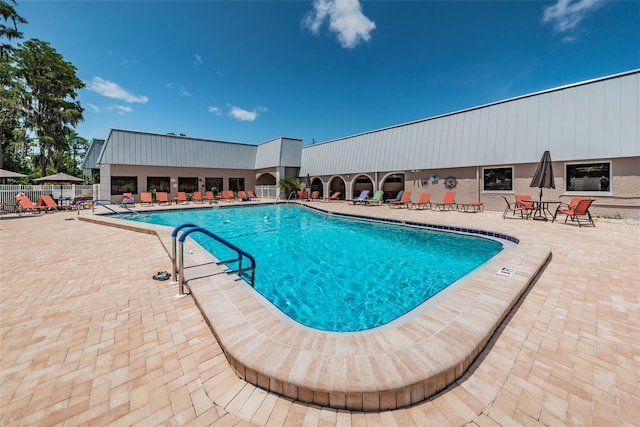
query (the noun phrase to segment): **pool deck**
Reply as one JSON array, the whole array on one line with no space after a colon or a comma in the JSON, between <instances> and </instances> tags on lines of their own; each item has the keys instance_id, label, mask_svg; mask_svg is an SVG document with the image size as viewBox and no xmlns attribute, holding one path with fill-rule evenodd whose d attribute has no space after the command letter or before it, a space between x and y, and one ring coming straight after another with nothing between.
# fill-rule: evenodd
<instances>
[{"instance_id":1,"label":"pool deck","mask_svg":"<svg viewBox=\"0 0 640 427\"><path fill-rule=\"evenodd\" d=\"M175 286L151 280L155 271L170 270L166 238L80 221L74 212L4 218L0 221L2 268L0 399L0 425L152 424L205 425L541 425L635 425L640 417L640 265L640 226L598 221L596 228L501 218L501 213L432 212L314 202L316 206L337 211L497 231L522 239L517 249L543 253L550 247L553 258L503 321L462 376L441 392L406 409L374 410L377 403L363 400L363 412L307 404L270 393L240 379L237 374L254 375L233 356L230 363L194 301L205 296L198 280L190 285L195 296L177 299ZM333 347L337 353L362 354L378 363L376 373L393 386L387 367L399 366L388 359L388 349L377 339L358 340L351 335L349 347L325 336L323 349ZM363 378L371 377L371 364L351 366L346 372L322 371L300 352L313 376L297 369L290 374L298 381L314 381L312 389L323 382L355 384L368 393ZM253 355L254 361L287 373L290 358L279 358L253 340L226 343L226 349L239 345L241 355ZM410 351L425 331L414 329L405 333L400 326L380 332L397 351ZM278 330L267 316L260 315L247 324L236 316L227 319L242 336L257 326ZM304 332L303 336L274 334L284 343L297 343L295 348L316 348L320 341ZM530 260L509 252L509 258L524 259L513 276L501 283L524 281ZM413 352L415 368L408 379L425 376L421 352ZM468 327L491 330L491 311ZM253 300L236 296L248 312L260 309ZM456 350L439 358L457 366L460 356ZM494 267L484 275L491 285L496 282ZM230 281L229 295L246 290ZM378 406L390 405L388 398L378 398ZM224 307L217 307L219 316L226 316Z\"/></svg>"}]
</instances>

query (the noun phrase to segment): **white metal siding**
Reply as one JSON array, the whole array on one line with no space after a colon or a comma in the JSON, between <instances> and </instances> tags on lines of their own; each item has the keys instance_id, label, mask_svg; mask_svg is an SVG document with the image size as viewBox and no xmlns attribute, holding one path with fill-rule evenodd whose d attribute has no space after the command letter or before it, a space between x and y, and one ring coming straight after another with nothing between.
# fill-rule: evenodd
<instances>
[{"instance_id":1,"label":"white metal siding","mask_svg":"<svg viewBox=\"0 0 640 427\"><path fill-rule=\"evenodd\" d=\"M545 150L550 150L554 161L601 159L640 155L640 70L630 72L526 96L456 113L396 126L302 148L302 174L325 175L377 171L387 171L505 164L536 163Z\"/></svg>"}]
</instances>

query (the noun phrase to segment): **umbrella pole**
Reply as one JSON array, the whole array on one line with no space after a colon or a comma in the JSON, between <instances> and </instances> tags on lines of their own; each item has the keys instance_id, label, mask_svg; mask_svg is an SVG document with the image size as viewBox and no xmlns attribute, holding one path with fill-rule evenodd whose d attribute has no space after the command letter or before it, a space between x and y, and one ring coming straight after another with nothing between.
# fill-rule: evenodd
<instances>
[{"instance_id":1,"label":"umbrella pole","mask_svg":"<svg viewBox=\"0 0 640 427\"><path fill-rule=\"evenodd\" d=\"M543 191L542 186L540 189L540 193L539 197L540 201L542 201Z\"/></svg>"}]
</instances>

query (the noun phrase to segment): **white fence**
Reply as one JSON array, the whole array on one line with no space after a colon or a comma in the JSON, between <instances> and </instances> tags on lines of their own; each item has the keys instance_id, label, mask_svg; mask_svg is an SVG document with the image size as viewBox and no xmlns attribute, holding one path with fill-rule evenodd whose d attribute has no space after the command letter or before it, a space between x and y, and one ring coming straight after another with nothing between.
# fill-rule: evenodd
<instances>
[{"instance_id":1,"label":"white fence","mask_svg":"<svg viewBox=\"0 0 640 427\"><path fill-rule=\"evenodd\" d=\"M259 198L276 199L280 191L279 187L276 185L256 185L255 190L256 196Z\"/></svg>"},{"instance_id":2,"label":"white fence","mask_svg":"<svg viewBox=\"0 0 640 427\"><path fill-rule=\"evenodd\" d=\"M20 194L24 194L34 203L43 195L50 195L57 201L59 205L70 205L76 197L91 197L94 199L99 199L99 185L17 185L12 185L0 184L0 203L6 207L15 205L16 201L16 195Z\"/></svg>"}]
</instances>

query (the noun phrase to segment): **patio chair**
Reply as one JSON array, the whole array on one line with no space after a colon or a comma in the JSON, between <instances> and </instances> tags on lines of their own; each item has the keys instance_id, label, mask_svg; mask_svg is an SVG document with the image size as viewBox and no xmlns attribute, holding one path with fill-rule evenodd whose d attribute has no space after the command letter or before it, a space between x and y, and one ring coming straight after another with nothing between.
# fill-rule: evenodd
<instances>
[{"instance_id":1,"label":"patio chair","mask_svg":"<svg viewBox=\"0 0 640 427\"><path fill-rule=\"evenodd\" d=\"M574 206L568 205L559 205L556 210L552 222L554 222L558 213L566 215L564 223L566 223L567 219L571 218L571 221L576 221L581 228L583 224L579 221L582 216L584 222L585 218L587 223L595 227L595 224L590 214L589 209L591 205L595 199L585 198L580 198Z\"/></svg>"},{"instance_id":2,"label":"patio chair","mask_svg":"<svg viewBox=\"0 0 640 427\"><path fill-rule=\"evenodd\" d=\"M531 196L527 195L524 195L520 194L522 195L515 195L516 203L516 207L523 207L531 211L534 210L534 204L533 204Z\"/></svg>"},{"instance_id":3,"label":"patio chair","mask_svg":"<svg viewBox=\"0 0 640 427\"><path fill-rule=\"evenodd\" d=\"M454 210L456 206L455 200L455 196L456 192L452 191L449 191L444 194L443 202L439 203L431 203L431 210L439 209L443 211L448 210Z\"/></svg>"},{"instance_id":4,"label":"patio chair","mask_svg":"<svg viewBox=\"0 0 640 427\"><path fill-rule=\"evenodd\" d=\"M408 208L415 209L427 209L431 204L430 200L431 194L430 192L423 192L421 196L417 202L408 204Z\"/></svg>"},{"instance_id":5,"label":"patio chair","mask_svg":"<svg viewBox=\"0 0 640 427\"><path fill-rule=\"evenodd\" d=\"M311 193L310 200L311 201L318 201L319 199L320 192L318 191L314 191Z\"/></svg>"},{"instance_id":6,"label":"patio chair","mask_svg":"<svg viewBox=\"0 0 640 427\"><path fill-rule=\"evenodd\" d=\"M217 203L217 201L215 197L214 196L212 191L206 191L205 194L204 200L209 202L210 204Z\"/></svg>"},{"instance_id":7,"label":"patio chair","mask_svg":"<svg viewBox=\"0 0 640 427\"><path fill-rule=\"evenodd\" d=\"M171 204L171 202L168 198L168 196L167 192L157 192L156 195L156 202L159 204Z\"/></svg>"},{"instance_id":8,"label":"patio chair","mask_svg":"<svg viewBox=\"0 0 640 427\"><path fill-rule=\"evenodd\" d=\"M504 199L507 206L503 213L503 219L505 219L509 211L514 217L516 213L520 213L521 218L524 218L528 219L532 209L527 208L523 206L517 206L517 202L512 204L509 202L505 196L500 196Z\"/></svg>"},{"instance_id":9,"label":"patio chair","mask_svg":"<svg viewBox=\"0 0 640 427\"><path fill-rule=\"evenodd\" d=\"M339 200L339 195L340 197L341 192L335 192L327 199L328 201Z\"/></svg>"},{"instance_id":10,"label":"patio chair","mask_svg":"<svg viewBox=\"0 0 640 427\"><path fill-rule=\"evenodd\" d=\"M255 195L253 191L249 190L246 191L248 195L251 199L252 200L259 200L256 195Z\"/></svg>"},{"instance_id":11,"label":"patio chair","mask_svg":"<svg viewBox=\"0 0 640 427\"><path fill-rule=\"evenodd\" d=\"M176 202L176 205L179 202L183 203L187 203L186 194L186 192L178 192L177 196L172 199Z\"/></svg>"},{"instance_id":12,"label":"patio chair","mask_svg":"<svg viewBox=\"0 0 640 427\"><path fill-rule=\"evenodd\" d=\"M232 190L223 190L221 193L220 199L225 201L230 202L234 200L236 198Z\"/></svg>"},{"instance_id":13,"label":"patio chair","mask_svg":"<svg viewBox=\"0 0 640 427\"><path fill-rule=\"evenodd\" d=\"M389 206L390 208L399 207L407 207L412 203L410 197L411 199L412 192L410 191L404 191L400 199L396 199L389 201Z\"/></svg>"},{"instance_id":14,"label":"patio chair","mask_svg":"<svg viewBox=\"0 0 640 427\"><path fill-rule=\"evenodd\" d=\"M151 205L153 205L153 200L151 192L143 192L141 193L140 194L140 201L143 206L146 204Z\"/></svg>"},{"instance_id":15,"label":"patio chair","mask_svg":"<svg viewBox=\"0 0 640 427\"><path fill-rule=\"evenodd\" d=\"M363 190L359 195L357 198L351 199L348 201L354 204L364 204L364 200L368 197L369 191L370 190Z\"/></svg>"},{"instance_id":16,"label":"patio chair","mask_svg":"<svg viewBox=\"0 0 640 427\"><path fill-rule=\"evenodd\" d=\"M368 199L364 200L364 204L367 205L378 205L382 203L384 195L384 191L379 190L375 192L374 196L370 199Z\"/></svg>"},{"instance_id":17,"label":"patio chair","mask_svg":"<svg viewBox=\"0 0 640 427\"><path fill-rule=\"evenodd\" d=\"M122 204L125 205L130 204L135 205L135 199L132 194L133 193L127 192L129 193L123 193L122 200Z\"/></svg>"},{"instance_id":18,"label":"patio chair","mask_svg":"<svg viewBox=\"0 0 640 427\"><path fill-rule=\"evenodd\" d=\"M15 197L18 204L15 209L19 214L23 212L35 213L40 212L44 209L43 208L34 204L26 195L20 195Z\"/></svg>"},{"instance_id":19,"label":"patio chair","mask_svg":"<svg viewBox=\"0 0 640 427\"><path fill-rule=\"evenodd\" d=\"M196 191L193 194L193 199L195 203L204 203L204 200L201 193L202 192Z\"/></svg>"},{"instance_id":20,"label":"patio chair","mask_svg":"<svg viewBox=\"0 0 640 427\"><path fill-rule=\"evenodd\" d=\"M42 195L38 200L36 203L36 206L41 208L40 209L46 212L50 211L54 211L58 209L58 205L54 199L49 195Z\"/></svg>"},{"instance_id":21,"label":"patio chair","mask_svg":"<svg viewBox=\"0 0 640 427\"><path fill-rule=\"evenodd\" d=\"M237 192L237 196L240 200L245 201L249 201L251 200L247 193L245 191L241 190Z\"/></svg>"}]
</instances>

